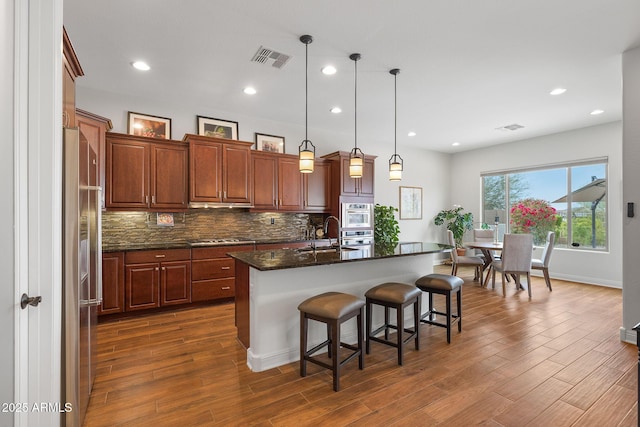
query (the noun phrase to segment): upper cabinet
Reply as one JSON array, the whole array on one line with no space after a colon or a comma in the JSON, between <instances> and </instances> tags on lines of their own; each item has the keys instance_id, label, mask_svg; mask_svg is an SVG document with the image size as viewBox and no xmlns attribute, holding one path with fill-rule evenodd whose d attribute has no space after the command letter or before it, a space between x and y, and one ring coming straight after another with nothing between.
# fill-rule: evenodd
<instances>
[{"instance_id":1,"label":"upper cabinet","mask_svg":"<svg viewBox=\"0 0 640 427\"><path fill-rule=\"evenodd\" d=\"M76 123L80 131L85 137L97 156L97 165L96 165L98 181L98 185L104 190L105 188L105 176L106 140L106 132L112 129L112 122L108 119L80 109L76 109ZM104 210L105 204L104 191L103 192L101 206Z\"/></svg>"},{"instance_id":2,"label":"upper cabinet","mask_svg":"<svg viewBox=\"0 0 640 427\"><path fill-rule=\"evenodd\" d=\"M125 209L178 211L187 209L188 179L188 145L177 141L169 141L137 136L113 133L108 133L106 137L106 208Z\"/></svg>"},{"instance_id":3,"label":"upper cabinet","mask_svg":"<svg viewBox=\"0 0 640 427\"><path fill-rule=\"evenodd\" d=\"M365 154L365 160L362 178L351 178L349 175L349 152L335 152L322 157L333 162L332 179L332 198L336 199L367 199L367 201L373 202L374 194L374 180L375 156Z\"/></svg>"},{"instance_id":4,"label":"upper cabinet","mask_svg":"<svg viewBox=\"0 0 640 427\"><path fill-rule=\"evenodd\" d=\"M331 208L331 174L332 162L321 159L316 159L315 162L314 172L309 174L303 174L303 207L305 212L330 212Z\"/></svg>"},{"instance_id":5,"label":"upper cabinet","mask_svg":"<svg viewBox=\"0 0 640 427\"><path fill-rule=\"evenodd\" d=\"M251 147L254 143L187 134L183 139L189 143L189 168L190 174L189 201L192 205L201 204L220 203L251 206Z\"/></svg>"},{"instance_id":6,"label":"upper cabinet","mask_svg":"<svg viewBox=\"0 0 640 427\"><path fill-rule=\"evenodd\" d=\"M62 72L63 78L63 122L63 127L69 128L76 127L75 89L75 79L84 74L66 31L63 27L63 54L62 58L63 68Z\"/></svg>"},{"instance_id":7,"label":"upper cabinet","mask_svg":"<svg viewBox=\"0 0 640 427\"><path fill-rule=\"evenodd\" d=\"M265 152L255 151L252 154L253 196L254 210L303 211L303 182L302 175L299 171L298 160L297 156Z\"/></svg>"}]
</instances>

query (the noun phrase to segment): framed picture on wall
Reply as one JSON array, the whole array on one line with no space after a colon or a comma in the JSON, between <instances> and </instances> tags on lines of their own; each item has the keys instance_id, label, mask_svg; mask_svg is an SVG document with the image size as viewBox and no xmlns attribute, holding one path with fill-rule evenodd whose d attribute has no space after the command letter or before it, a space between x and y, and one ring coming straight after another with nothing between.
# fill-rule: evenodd
<instances>
[{"instance_id":1,"label":"framed picture on wall","mask_svg":"<svg viewBox=\"0 0 640 427\"><path fill-rule=\"evenodd\" d=\"M128 133L132 135L143 136L164 139L171 139L171 119L163 117L144 114L133 112L128 112Z\"/></svg>"},{"instance_id":2,"label":"framed picture on wall","mask_svg":"<svg viewBox=\"0 0 640 427\"><path fill-rule=\"evenodd\" d=\"M263 151L279 153L285 153L285 137L258 133L256 131L255 136L256 146L256 150Z\"/></svg>"},{"instance_id":3,"label":"framed picture on wall","mask_svg":"<svg viewBox=\"0 0 640 427\"><path fill-rule=\"evenodd\" d=\"M400 193L399 214L400 219L422 219L422 187L407 187L401 186L399 189Z\"/></svg>"},{"instance_id":4,"label":"framed picture on wall","mask_svg":"<svg viewBox=\"0 0 640 427\"><path fill-rule=\"evenodd\" d=\"M197 116L197 121L198 135L237 140L238 138L238 122L220 119L201 116Z\"/></svg>"}]
</instances>

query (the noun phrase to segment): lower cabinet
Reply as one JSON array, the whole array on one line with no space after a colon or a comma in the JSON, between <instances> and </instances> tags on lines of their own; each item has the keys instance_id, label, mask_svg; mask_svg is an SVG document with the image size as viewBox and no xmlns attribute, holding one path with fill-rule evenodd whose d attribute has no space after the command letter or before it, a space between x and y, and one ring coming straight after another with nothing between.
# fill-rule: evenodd
<instances>
[{"instance_id":1,"label":"lower cabinet","mask_svg":"<svg viewBox=\"0 0 640 427\"><path fill-rule=\"evenodd\" d=\"M189 248L168 250L133 251L125 253L125 311L133 311L191 302L191 265Z\"/></svg>"},{"instance_id":2,"label":"lower cabinet","mask_svg":"<svg viewBox=\"0 0 640 427\"><path fill-rule=\"evenodd\" d=\"M229 252L254 251L254 245L241 245L237 246L196 248L192 249L192 302L207 301L235 297L235 265L234 260L225 254Z\"/></svg>"},{"instance_id":3,"label":"lower cabinet","mask_svg":"<svg viewBox=\"0 0 640 427\"><path fill-rule=\"evenodd\" d=\"M98 315L120 313L125 311L124 294L125 271L124 264L124 252L114 252L112 253L104 253L102 259L102 302L98 309Z\"/></svg>"}]
</instances>

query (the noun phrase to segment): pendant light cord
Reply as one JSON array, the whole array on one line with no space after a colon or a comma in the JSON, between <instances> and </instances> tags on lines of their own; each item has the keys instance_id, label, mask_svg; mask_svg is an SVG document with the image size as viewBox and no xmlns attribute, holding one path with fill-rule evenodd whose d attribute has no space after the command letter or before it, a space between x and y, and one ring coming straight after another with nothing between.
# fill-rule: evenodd
<instances>
[{"instance_id":1,"label":"pendant light cord","mask_svg":"<svg viewBox=\"0 0 640 427\"><path fill-rule=\"evenodd\" d=\"M398 73L394 74L394 155L398 154L397 153L397 74Z\"/></svg>"},{"instance_id":2,"label":"pendant light cord","mask_svg":"<svg viewBox=\"0 0 640 427\"><path fill-rule=\"evenodd\" d=\"M355 136L354 147L357 148L357 59L354 60L355 67L355 71L354 76L355 74L354 91L354 120L355 130L354 134Z\"/></svg>"},{"instance_id":3,"label":"pendant light cord","mask_svg":"<svg viewBox=\"0 0 640 427\"><path fill-rule=\"evenodd\" d=\"M305 140L308 140L308 42L305 45Z\"/></svg>"}]
</instances>

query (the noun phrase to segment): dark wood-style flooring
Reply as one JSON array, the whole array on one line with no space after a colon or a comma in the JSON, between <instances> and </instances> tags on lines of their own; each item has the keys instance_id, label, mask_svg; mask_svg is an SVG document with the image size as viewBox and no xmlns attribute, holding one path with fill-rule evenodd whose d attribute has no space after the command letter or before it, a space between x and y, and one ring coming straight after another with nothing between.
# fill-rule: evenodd
<instances>
[{"instance_id":1,"label":"dark wood-style flooring","mask_svg":"<svg viewBox=\"0 0 640 427\"><path fill-rule=\"evenodd\" d=\"M618 340L622 314L621 290L553 280L553 292L549 292L541 278L533 279L533 298L529 302L526 291L516 291L512 284L503 298L500 284L485 290L472 281L472 270L458 272L464 278L462 334L454 327L451 344L447 344L444 329L426 325L421 326L421 351L408 346L404 366L397 366L396 350L374 342L363 371L357 370L357 360L345 365L340 392L333 392L330 372L310 363L306 379L299 376L298 362L255 374L246 367L246 351L236 340L233 303L164 313L98 325L98 372L84 425L89 426L297 426L341 425L384 426L637 426L637 347ZM449 272L444 265L435 271Z\"/></svg>"}]
</instances>

